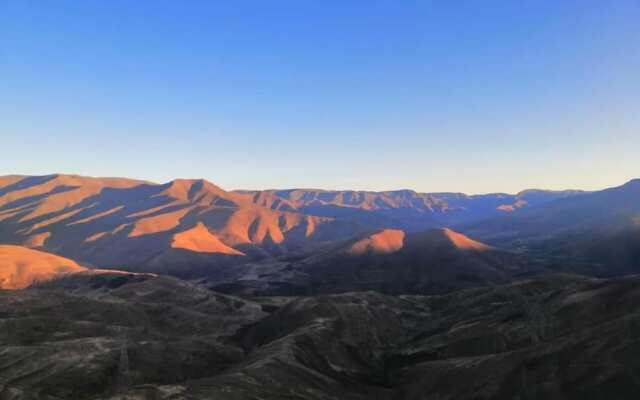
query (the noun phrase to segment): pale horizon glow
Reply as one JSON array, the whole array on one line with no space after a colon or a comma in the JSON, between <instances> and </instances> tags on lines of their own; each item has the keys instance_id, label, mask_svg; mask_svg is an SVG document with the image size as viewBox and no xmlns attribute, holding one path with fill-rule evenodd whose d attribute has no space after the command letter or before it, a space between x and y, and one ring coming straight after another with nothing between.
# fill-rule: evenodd
<instances>
[{"instance_id":1,"label":"pale horizon glow","mask_svg":"<svg viewBox=\"0 0 640 400\"><path fill-rule=\"evenodd\" d=\"M177 178L204 178L226 189L318 188L380 191L406 189L422 192L513 193L529 188L595 190L620 185L639 176L640 122L640 3L636 1L545 1L530 3L504 1L457 4L451 2L343 1L308 2L243 0L236 2L80 2L62 0L50 3L9 0L0 3L0 136L3 150L0 174L45 175L55 173L136 178L162 183Z\"/></svg>"}]
</instances>

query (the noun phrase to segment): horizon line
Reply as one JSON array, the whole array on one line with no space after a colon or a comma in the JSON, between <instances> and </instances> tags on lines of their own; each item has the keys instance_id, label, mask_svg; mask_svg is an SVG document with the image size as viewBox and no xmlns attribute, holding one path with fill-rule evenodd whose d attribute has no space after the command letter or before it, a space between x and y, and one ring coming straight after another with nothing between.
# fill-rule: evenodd
<instances>
[{"instance_id":1,"label":"horizon line","mask_svg":"<svg viewBox=\"0 0 640 400\"><path fill-rule=\"evenodd\" d=\"M622 186L640 178L630 178L621 184L609 185L603 188L593 189L580 189L576 188L554 189L547 189L539 187L531 187L520 190L516 192L498 191L494 191L477 193L470 193L462 191L420 191L409 188L403 188L379 190L371 189L354 189L350 188L342 189L331 189L308 187L303 186L295 187L251 189L242 188L226 189L219 185L213 180L206 178L185 178L177 177L164 182L142 178L126 176L120 176L106 175L102 176L92 175L87 175L79 173L66 173L57 172L46 174L28 174L14 173L2 174L0 177L7 177L11 176L28 177L65 176L98 179L126 179L138 181L144 184L164 185L179 180L193 180L191 181L203 180L219 187L227 192L276 191L289 191L298 190L328 192L344 192L383 193L409 191L418 194L426 194L430 195L445 194L458 194L473 197L492 195L507 195L514 196L529 191L558 192L567 192L571 191L582 192L594 192Z\"/></svg>"}]
</instances>

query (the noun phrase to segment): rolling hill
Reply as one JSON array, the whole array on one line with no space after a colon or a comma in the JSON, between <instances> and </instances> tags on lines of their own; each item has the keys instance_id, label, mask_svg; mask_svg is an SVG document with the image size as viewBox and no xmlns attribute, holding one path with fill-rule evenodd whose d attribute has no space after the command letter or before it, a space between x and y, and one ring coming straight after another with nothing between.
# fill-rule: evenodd
<instances>
[{"instance_id":1,"label":"rolling hill","mask_svg":"<svg viewBox=\"0 0 640 400\"><path fill-rule=\"evenodd\" d=\"M48 253L27 248L21 246L5 245L0 245L0 289L21 289L29 286L35 283L43 282L64 276L64 275L86 271L87 269L79 265L74 261Z\"/></svg>"},{"instance_id":2,"label":"rolling hill","mask_svg":"<svg viewBox=\"0 0 640 400\"><path fill-rule=\"evenodd\" d=\"M220 278L210 281L214 289L229 293L269 295L311 295L321 293L336 293L372 290L390 294L404 293L425 294L442 293L456 289L504 282L516 275L526 272L526 260L522 255L506 251L483 244L448 228L441 228L418 233L406 233L400 230L388 229L373 231L313 252L293 257L285 256L276 261L268 260L262 263L246 264L234 269L235 273L226 278Z\"/></svg>"}]
</instances>

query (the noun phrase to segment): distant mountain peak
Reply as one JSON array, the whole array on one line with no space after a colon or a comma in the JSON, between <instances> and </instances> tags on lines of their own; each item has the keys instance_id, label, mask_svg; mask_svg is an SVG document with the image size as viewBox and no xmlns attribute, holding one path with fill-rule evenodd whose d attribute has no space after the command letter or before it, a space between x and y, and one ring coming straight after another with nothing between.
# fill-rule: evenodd
<instances>
[{"instance_id":1,"label":"distant mountain peak","mask_svg":"<svg viewBox=\"0 0 640 400\"><path fill-rule=\"evenodd\" d=\"M176 179L162 185L163 190L155 196L166 196L181 202L203 205L219 204L232 205L238 205L246 201L240 194L226 191L218 186L204 179Z\"/></svg>"}]
</instances>

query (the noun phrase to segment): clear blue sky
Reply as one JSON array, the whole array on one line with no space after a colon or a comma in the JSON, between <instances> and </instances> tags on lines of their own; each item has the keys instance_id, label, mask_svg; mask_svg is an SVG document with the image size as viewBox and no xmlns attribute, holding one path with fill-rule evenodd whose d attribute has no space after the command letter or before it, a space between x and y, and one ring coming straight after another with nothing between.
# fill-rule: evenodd
<instances>
[{"instance_id":1,"label":"clear blue sky","mask_svg":"<svg viewBox=\"0 0 640 400\"><path fill-rule=\"evenodd\" d=\"M162 182L178 177L204 177L226 188L306 187L372 189L412 188L420 191L511 192L530 187L555 188L599 188L622 183L640 173L640 1L628 1L397 1L236 0L224 1L50 1L0 0L0 173L41 174L59 172L103 176L131 176Z\"/></svg>"}]
</instances>

